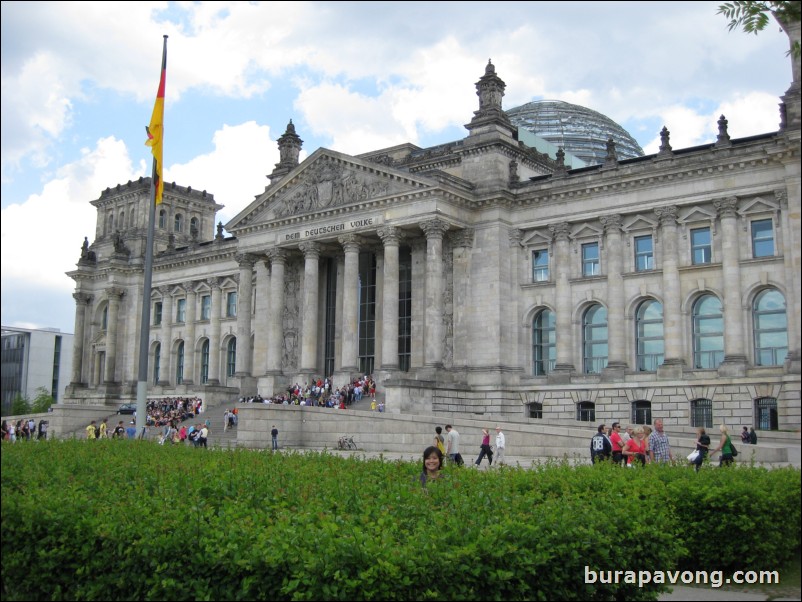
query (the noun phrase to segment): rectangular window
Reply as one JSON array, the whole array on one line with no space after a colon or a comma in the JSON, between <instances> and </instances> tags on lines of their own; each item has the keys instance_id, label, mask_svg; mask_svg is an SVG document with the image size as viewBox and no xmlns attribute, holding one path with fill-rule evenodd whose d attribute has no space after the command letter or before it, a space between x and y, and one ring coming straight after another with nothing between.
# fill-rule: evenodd
<instances>
[{"instance_id":1,"label":"rectangular window","mask_svg":"<svg viewBox=\"0 0 802 602\"><path fill-rule=\"evenodd\" d=\"M635 245L635 269L637 272L648 271L654 269L653 239L651 235L635 237L634 241Z\"/></svg>"},{"instance_id":2,"label":"rectangular window","mask_svg":"<svg viewBox=\"0 0 802 602\"><path fill-rule=\"evenodd\" d=\"M227 295L226 316L230 318L237 316L237 292L228 292Z\"/></svg>"},{"instance_id":3,"label":"rectangular window","mask_svg":"<svg viewBox=\"0 0 802 602\"><path fill-rule=\"evenodd\" d=\"M774 240L772 220L768 219L765 220L757 220L751 222L751 231L753 258L767 257L771 257L775 255L774 246Z\"/></svg>"},{"instance_id":4,"label":"rectangular window","mask_svg":"<svg viewBox=\"0 0 802 602\"><path fill-rule=\"evenodd\" d=\"M162 320L162 302L156 302L154 305L154 315L153 324L157 326L161 324Z\"/></svg>"},{"instance_id":5,"label":"rectangular window","mask_svg":"<svg viewBox=\"0 0 802 602\"><path fill-rule=\"evenodd\" d=\"M210 295L203 295L201 298L201 320L210 320L211 312L211 299Z\"/></svg>"},{"instance_id":6,"label":"rectangular window","mask_svg":"<svg viewBox=\"0 0 802 602\"><path fill-rule=\"evenodd\" d=\"M691 230L691 239L692 265L708 264L712 262L712 256L711 233L708 227Z\"/></svg>"},{"instance_id":7,"label":"rectangular window","mask_svg":"<svg viewBox=\"0 0 802 602\"><path fill-rule=\"evenodd\" d=\"M549 281L549 254L548 250L535 250L532 254L533 276L533 282L545 282Z\"/></svg>"},{"instance_id":8,"label":"rectangular window","mask_svg":"<svg viewBox=\"0 0 802 602\"><path fill-rule=\"evenodd\" d=\"M582 276L595 276L600 275L599 250L599 243L591 243L582 245Z\"/></svg>"},{"instance_id":9,"label":"rectangular window","mask_svg":"<svg viewBox=\"0 0 802 602\"><path fill-rule=\"evenodd\" d=\"M176 323L184 323L186 320L186 299L179 299L177 303Z\"/></svg>"}]
</instances>

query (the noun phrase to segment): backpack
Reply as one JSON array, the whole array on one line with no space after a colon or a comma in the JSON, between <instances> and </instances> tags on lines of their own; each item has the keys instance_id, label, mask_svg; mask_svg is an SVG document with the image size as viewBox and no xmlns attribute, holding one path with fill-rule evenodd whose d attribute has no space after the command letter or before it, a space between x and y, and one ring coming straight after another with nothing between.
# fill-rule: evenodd
<instances>
[{"instance_id":1,"label":"backpack","mask_svg":"<svg viewBox=\"0 0 802 602\"><path fill-rule=\"evenodd\" d=\"M730 439L730 443L731 453L733 457L737 457L738 453L738 452L731 440Z\"/></svg>"}]
</instances>

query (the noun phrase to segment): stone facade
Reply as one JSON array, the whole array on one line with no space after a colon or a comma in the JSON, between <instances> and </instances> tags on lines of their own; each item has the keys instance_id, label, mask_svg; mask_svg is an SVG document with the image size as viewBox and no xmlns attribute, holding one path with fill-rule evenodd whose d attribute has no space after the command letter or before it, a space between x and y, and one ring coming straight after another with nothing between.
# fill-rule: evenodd
<instances>
[{"instance_id":1,"label":"stone facade","mask_svg":"<svg viewBox=\"0 0 802 602\"><path fill-rule=\"evenodd\" d=\"M717 142L689 149L672 149L667 128L659 154L619 161L611 142L604 164L566 171L561 154L554 159L522 144L502 108L505 85L490 63L476 85L479 104L462 140L427 149L408 144L353 157L321 148L299 163L300 140L291 122L278 143L282 156L265 191L222 229L214 233L215 204L211 195L168 185L157 231L151 298L149 373L150 395L198 395L210 400L282 393L289 384L331 375L336 386L362 372L374 374L389 413L486 415L504 419L651 422L653 416L680 426L726 422L775 429L796 428L800 421L800 121L786 118L777 132L731 141L722 116ZM97 402L135 398L143 281L144 231L149 179L104 192L98 201L97 235L70 276L76 280L76 330L72 401ZM783 97L781 115L800 115L797 80Z\"/></svg>"}]
</instances>

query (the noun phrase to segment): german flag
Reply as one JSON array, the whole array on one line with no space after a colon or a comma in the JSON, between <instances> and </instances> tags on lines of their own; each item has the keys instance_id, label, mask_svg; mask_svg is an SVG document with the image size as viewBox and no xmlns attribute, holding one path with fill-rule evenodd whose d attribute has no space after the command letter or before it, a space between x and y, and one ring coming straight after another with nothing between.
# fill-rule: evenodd
<instances>
[{"instance_id":1,"label":"german flag","mask_svg":"<svg viewBox=\"0 0 802 602\"><path fill-rule=\"evenodd\" d=\"M167 36L165 36L164 42L162 66L159 86L155 103L150 123L146 128L148 138L144 144L151 147L154 159L155 195L155 204L161 204L163 192L163 130L164 108L164 100L166 76L166 52Z\"/></svg>"}]
</instances>

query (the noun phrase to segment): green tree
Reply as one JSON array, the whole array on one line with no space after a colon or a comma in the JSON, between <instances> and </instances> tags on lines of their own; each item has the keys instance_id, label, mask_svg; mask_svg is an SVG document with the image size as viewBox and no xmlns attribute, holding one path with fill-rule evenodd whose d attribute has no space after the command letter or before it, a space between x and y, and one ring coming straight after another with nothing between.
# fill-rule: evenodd
<instances>
[{"instance_id":1,"label":"green tree","mask_svg":"<svg viewBox=\"0 0 802 602\"><path fill-rule=\"evenodd\" d=\"M791 47L788 52L797 60L800 56L800 43L799 39L794 40L789 29L794 24L798 25L802 13L799 0L771 0L766 1L740 0L732 2L727 2L719 6L717 13L723 15L730 20L728 29L742 28L744 32L756 34L766 28L772 16L791 40Z\"/></svg>"},{"instance_id":2,"label":"green tree","mask_svg":"<svg viewBox=\"0 0 802 602\"><path fill-rule=\"evenodd\" d=\"M46 413L55 402L53 397L45 387L37 387L37 395L32 404L32 413Z\"/></svg>"},{"instance_id":3,"label":"green tree","mask_svg":"<svg viewBox=\"0 0 802 602\"><path fill-rule=\"evenodd\" d=\"M31 413L31 405L29 400L24 396L20 392L15 398L12 403L11 410L11 415L16 416L20 416L26 414Z\"/></svg>"}]
</instances>

